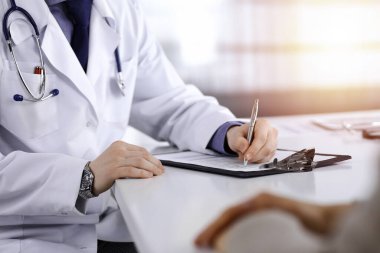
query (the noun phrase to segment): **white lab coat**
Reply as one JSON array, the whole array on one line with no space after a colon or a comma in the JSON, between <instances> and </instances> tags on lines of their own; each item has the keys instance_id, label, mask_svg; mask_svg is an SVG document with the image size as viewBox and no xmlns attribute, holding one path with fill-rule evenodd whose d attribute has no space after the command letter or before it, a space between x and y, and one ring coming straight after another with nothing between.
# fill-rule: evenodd
<instances>
[{"instance_id":1,"label":"white lab coat","mask_svg":"<svg viewBox=\"0 0 380 253\"><path fill-rule=\"evenodd\" d=\"M88 69L86 75L59 26L43 0L16 0L17 4L27 10L34 18L42 35L42 47L47 69L47 91L57 88L61 91L58 96L39 103L13 101L13 94L27 95L18 76L3 36L0 41L0 252L96 252L96 236L108 240L128 240L115 200L109 191L84 203L77 200L82 171L86 161L94 159L113 142L122 138L129 124L157 139L167 140L182 149L203 151L216 129L225 122L235 118L228 110L218 105L213 98L203 96L197 88L183 83L146 27L138 3L134 0L94 0L91 19ZM38 55L31 36L31 30L20 15L12 15L10 26L16 47L16 56L26 82L36 90L40 81L37 75L32 74L34 67L39 64ZM127 85L126 96L122 96L116 83L116 65L114 55L115 47L119 47L124 77ZM0 0L0 18L10 6L9 0Z\"/></svg>"}]
</instances>

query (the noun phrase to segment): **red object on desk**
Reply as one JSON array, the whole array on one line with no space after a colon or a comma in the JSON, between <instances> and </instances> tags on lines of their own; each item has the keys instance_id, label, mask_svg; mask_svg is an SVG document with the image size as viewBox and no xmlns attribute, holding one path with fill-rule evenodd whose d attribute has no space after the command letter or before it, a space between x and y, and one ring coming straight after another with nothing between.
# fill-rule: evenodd
<instances>
[{"instance_id":1,"label":"red object on desk","mask_svg":"<svg viewBox=\"0 0 380 253\"><path fill-rule=\"evenodd\" d=\"M370 128L372 129L367 129L362 131L362 134L363 138L368 139L380 139L380 128Z\"/></svg>"}]
</instances>

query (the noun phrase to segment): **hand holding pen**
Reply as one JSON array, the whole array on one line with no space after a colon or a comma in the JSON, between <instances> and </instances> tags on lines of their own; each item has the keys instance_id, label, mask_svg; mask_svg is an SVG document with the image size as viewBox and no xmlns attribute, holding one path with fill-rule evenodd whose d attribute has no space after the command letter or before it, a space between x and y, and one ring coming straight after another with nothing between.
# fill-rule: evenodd
<instances>
[{"instance_id":1,"label":"hand holding pen","mask_svg":"<svg viewBox=\"0 0 380 253\"><path fill-rule=\"evenodd\" d=\"M258 110L258 100L254 102L252 111L250 123L240 126L236 126L229 129L227 133L227 142L230 149L238 154L240 160L244 161L245 165L249 163L263 163L268 161L274 156L277 146L277 130L271 126L269 122L265 119L257 118Z\"/></svg>"}]
</instances>

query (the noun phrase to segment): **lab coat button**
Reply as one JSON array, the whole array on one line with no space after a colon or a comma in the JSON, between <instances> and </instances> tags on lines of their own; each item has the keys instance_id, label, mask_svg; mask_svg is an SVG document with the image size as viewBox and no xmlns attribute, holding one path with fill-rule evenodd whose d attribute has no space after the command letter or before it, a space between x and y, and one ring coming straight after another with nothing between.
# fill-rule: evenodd
<instances>
[{"instance_id":1,"label":"lab coat button","mask_svg":"<svg viewBox=\"0 0 380 253\"><path fill-rule=\"evenodd\" d=\"M89 120L86 124L87 127L92 127L92 124Z\"/></svg>"}]
</instances>

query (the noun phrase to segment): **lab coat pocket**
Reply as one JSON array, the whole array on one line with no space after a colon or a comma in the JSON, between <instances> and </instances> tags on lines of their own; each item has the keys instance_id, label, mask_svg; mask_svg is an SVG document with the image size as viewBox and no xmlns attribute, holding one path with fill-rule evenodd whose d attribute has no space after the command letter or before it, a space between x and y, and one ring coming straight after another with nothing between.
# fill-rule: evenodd
<instances>
[{"instance_id":1,"label":"lab coat pocket","mask_svg":"<svg viewBox=\"0 0 380 253\"><path fill-rule=\"evenodd\" d=\"M32 102L26 101L18 102L13 99L15 94L20 94L26 98L30 98L29 94L24 88L21 80L16 71L3 70L0 79L0 94L1 98L0 105L0 123L9 131L19 138L30 139L41 137L50 133L58 129L59 127L57 111L57 100L59 96L50 98L44 101L36 102ZM38 89L41 82L40 75L37 75L29 73L22 73L25 82L33 92L33 94L38 94ZM52 90L57 78L55 75L47 75L46 80L46 95Z\"/></svg>"},{"instance_id":2,"label":"lab coat pocket","mask_svg":"<svg viewBox=\"0 0 380 253\"><path fill-rule=\"evenodd\" d=\"M134 91L137 74L137 58L133 58L133 59L122 63L122 76L124 83L125 87L123 96L121 91L118 85L118 80L112 80L112 84L110 85L109 94L111 103L107 103L105 110L104 117L107 122L120 124L124 127L128 124L128 120Z\"/></svg>"}]
</instances>

